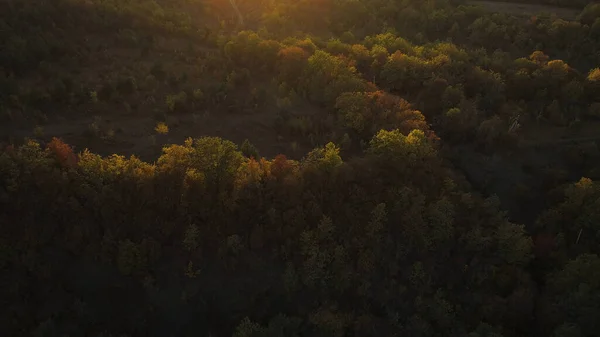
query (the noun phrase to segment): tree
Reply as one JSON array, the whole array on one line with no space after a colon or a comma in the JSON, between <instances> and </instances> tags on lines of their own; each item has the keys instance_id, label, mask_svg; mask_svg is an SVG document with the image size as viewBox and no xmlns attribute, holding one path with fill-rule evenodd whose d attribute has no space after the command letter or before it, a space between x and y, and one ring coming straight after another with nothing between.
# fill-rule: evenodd
<instances>
[{"instance_id":1,"label":"tree","mask_svg":"<svg viewBox=\"0 0 600 337\"><path fill-rule=\"evenodd\" d=\"M551 292L556 308L561 316L557 322L565 322L554 331L556 336L593 336L598 330L598 323L596 318L600 313L600 307L598 303L600 296L600 259L597 255L591 254L584 254L579 256L574 260L569 261L564 268L549 278Z\"/></svg>"},{"instance_id":2,"label":"tree","mask_svg":"<svg viewBox=\"0 0 600 337\"><path fill-rule=\"evenodd\" d=\"M278 54L278 59L277 66L281 79L285 82L291 85L297 85L302 74L308 63L309 54L302 48L295 46L290 46L280 50Z\"/></svg>"},{"instance_id":3,"label":"tree","mask_svg":"<svg viewBox=\"0 0 600 337\"><path fill-rule=\"evenodd\" d=\"M507 263L513 265L526 265L531 259L532 240L526 234L524 226L505 222L499 226L495 234L495 238L498 244L497 251L499 256Z\"/></svg>"},{"instance_id":4,"label":"tree","mask_svg":"<svg viewBox=\"0 0 600 337\"><path fill-rule=\"evenodd\" d=\"M544 65L548 63L549 59L549 57L541 51L537 50L539 51L534 51L528 58L539 65Z\"/></svg>"},{"instance_id":5,"label":"tree","mask_svg":"<svg viewBox=\"0 0 600 337\"><path fill-rule=\"evenodd\" d=\"M142 253L138 246L134 243L129 240L126 240L119 243L118 249L117 264L121 273L125 275L129 275L138 273L143 271L146 266Z\"/></svg>"},{"instance_id":6,"label":"tree","mask_svg":"<svg viewBox=\"0 0 600 337\"><path fill-rule=\"evenodd\" d=\"M477 138L486 148L490 148L494 146L504 136L505 136L508 130L508 126L497 116L495 116L481 123L477 130Z\"/></svg>"},{"instance_id":7,"label":"tree","mask_svg":"<svg viewBox=\"0 0 600 337\"><path fill-rule=\"evenodd\" d=\"M343 164L342 159L339 154L340 149L335 144L330 142L331 143L326 144L325 147L315 149L308 154L303 162L307 165L317 168L325 172L331 173Z\"/></svg>"},{"instance_id":8,"label":"tree","mask_svg":"<svg viewBox=\"0 0 600 337\"><path fill-rule=\"evenodd\" d=\"M355 68L345 63L341 58L333 56L322 51L316 51L308 60L308 64L307 71L303 80L303 90L308 96L311 101L329 107L333 107L338 96L344 92L363 91L366 89L366 83L357 76Z\"/></svg>"},{"instance_id":9,"label":"tree","mask_svg":"<svg viewBox=\"0 0 600 337\"><path fill-rule=\"evenodd\" d=\"M504 337L500 330L493 327L488 324L484 323L480 323L476 330L470 333L469 333L468 337Z\"/></svg>"},{"instance_id":10,"label":"tree","mask_svg":"<svg viewBox=\"0 0 600 337\"><path fill-rule=\"evenodd\" d=\"M584 90L589 100L597 101L600 97L600 68L595 68L589 71L585 84L584 82Z\"/></svg>"},{"instance_id":11,"label":"tree","mask_svg":"<svg viewBox=\"0 0 600 337\"><path fill-rule=\"evenodd\" d=\"M240 149L244 156L248 157L249 158L260 159L259 153L257 148L251 143L250 143L248 139L245 139L240 148Z\"/></svg>"},{"instance_id":12,"label":"tree","mask_svg":"<svg viewBox=\"0 0 600 337\"><path fill-rule=\"evenodd\" d=\"M199 242L199 236L200 232L198 227L194 224L188 226L185 232L183 242L183 248L189 252L192 252L198 248Z\"/></svg>"},{"instance_id":13,"label":"tree","mask_svg":"<svg viewBox=\"0 0 600 337\"><path fill-rule=\"evenodd\" d=\"M248 317L245 317L236 328L235 332L232 337L255 337L259 336L262 329L260 325L251 321Z\"/></svg>"},{"instance_id":14,"label":"tree","mask_svg":"<svg viewBox=\"0 0 600 337\"><path fill-rule=\"evenodd\" d=\"M371 96L367 93L346 92L339 96L336 101L336 108L340 113L345 125L361 133L367 128L369 130L372 125L372 121L376 116L373 115L377 112L372 111Z\"/></svg>"},{"instance_id":15,"label":"tree","mask_svg":"<svg viewBox=\"0 0 600 337\"><path fill-rule=\"evenodd\" d=\"M202 173L205 177L208 190L212 192L214 197L218 200L223 201L232 190L240 166L244 160L242 154L237 150L237 146L233 143L216 137L203 137L193 141L192 150L190 157L192 167Z\"/></svg>"},{"instance_id":16,"label":"tree","mask_svg":"<svg viewBox=\"0 0 600 337\"><path fill-rule=\"evenodd\" d=\"M591 26L595 21L598 18L600 18L600 4L596 3L588 3L579 15L578 19L582 24L589 25Z\"/></svg>"},{"instance_id":17,"label":"tree","mask_svg":"<svg viewBox=\"0 0 600 337\"><path fill-rule=\"evenodd\" d=\"M53 136L52 141L47 144L47 151L50 151L55 157L57 161L61 166L66 167L75 167L77 163L77 158L72 149L68 144L66 144L61 140Z\"/></svg>"},{"instance_id":18,"label":"tree","mask_svg":"<svg viewBox=\"0 0 600 337\"><path fill-rule=\"evenodd\" d=\"M167 95L165 101L169 112L181 112L185 110L187 102L187 95L184 91L180 92L180 93L172 95Z\"/></svg>"},{"instance_id":19,"label":"tree","mask_svg":"<svg viewBox=\"0 0 600 337\"><path fill-rule=\"evenodd\" d=\"M371 64L373 60L369 51L364 45L360 44L355 44L351 46L350 55L356 63L357 68L360 72L364 74L368 71Z\"/></svg>"},{"instance_id":20,"label":"tree","mask_svg":"<svg viewBox=\"0 0 600 337\"><path fill-rule=\"evenodd\" d=\"M419 129L424 131L428 131L428 126L425 122L425 118L419 111L412 109L411 105L406 101L396 96L385 93L381 91L373 92L347 92L340 95L336 101L336 107L345 126L350 128L369 139L376 130L384 128L397 128L406 134L415 129Z\"/></svg>"},{"instance_id":21,"label":"tree","mask_svg":"<svg viewBox=\"0 0 600 337\"><path fill-rule=\"evenodd\" d=\"M595 68L591 70L590 71L587 77L587 80L591 82L600 82L600 68Z\"/></svg>"},{"instance_id":22,"label":"tree","mask_svg":"<svg viewBox=\"0 0 600 337\"><path fill-rule=\"evenodd\" d=\"M403 93L413 93L421 89L426 81L431 75L429 64L416 57L407 55L399 51L393 53L385 64L380 75L387 87L396 92Z\"/></svg>"},{"instance_id":23,"label":"tree","mask_svg":"<svg viewBox=\"0 0 600 337\"><path fill-rule=\"evenodd\" d=\"M253 71L270 69L273 65L281 48L277 41L263 40L259 35L254 32L248 31L241 31L233 38L226 43L224 47L225 56L232 62L237 65Z\"/></svg>"},{"instance_id":24,"label":"tree","mask_svg":"<svg viewBox=\"0 0 600 337\"><path fill-rule=\"evenodd\" d=\"M414 130L410 132L408 136L405 136L398 130L389 131L381 130L371 140L368 152L372 154L386 159L392 161L400 161L415 162L435 155L435 151L430 143L427 139L423 131L419 130Z\"/></svg>"},{"instance_id":25,"label":"tree","mask_svg":"<svg viewBox=\"0 0 600 337\"><path fill-rule=\"evenodd\" d=\"M600 253L598 249L598 237L592 233L597 233L599 229L597 224L600 217L600 212L597 211L596 202L600 196L597 184L589 178L581 178L579 182L569 185L564 191L565 197L563 201L554 207L541 214L535 223L539 231L554 235L558 245L558 257L574 257L581 253Z\"/></svg>"}]
</instances>

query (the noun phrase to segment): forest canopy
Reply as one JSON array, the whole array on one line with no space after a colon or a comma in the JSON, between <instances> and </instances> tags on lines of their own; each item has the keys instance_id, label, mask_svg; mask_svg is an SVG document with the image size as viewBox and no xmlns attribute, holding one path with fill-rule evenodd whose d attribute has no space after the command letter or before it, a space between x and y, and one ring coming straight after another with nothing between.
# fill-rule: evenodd
<instances>
[{"instance_id":1,"label":"forest canopy","mask_svg":"<svg viewBox=\"0 0 600 337\"><path fill-rule=\"evenodd\" d=\"M600 312L599 203L600 31L600 4L583 1L514 1L542 6L539 15L515 15L493 1L417 0L168 0L75 0L25 1L0 1L0 240L0 297L4 299L0 323L9 336L332 336L597 337Z\"/></svg>"}]
</instances>

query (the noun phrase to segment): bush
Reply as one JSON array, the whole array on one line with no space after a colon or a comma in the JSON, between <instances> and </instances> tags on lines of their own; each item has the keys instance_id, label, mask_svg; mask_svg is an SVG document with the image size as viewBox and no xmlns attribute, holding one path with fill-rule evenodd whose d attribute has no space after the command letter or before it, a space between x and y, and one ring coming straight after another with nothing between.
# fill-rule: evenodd
<instances>
[{"instance_id":1,"label":"bush","mask_svg":"<svg viewBox=\"0 0 600 337\"><path fill-rule=\"evenodd\" d=\"M96 91L92 91L89 93L90 99L90 101L93 103L97 103L98 101L98 93Z\"/></svg>"},{"instance_id":2,"label":"bush","mask_svg":"<svg viewBox=\"0 0 600 337\"><path fill-rule=\"evenodd\" d=\"M167 107L170 112L177 112L185 110L186 105L187 101L187 94L183 91L175 95L167 95L166 99L166 103Z\"/></svg>"},{"instance_id":3,"label":"bush","mask_svg":"<svg viewBox=\"0 0 600 337\"><path fill-rule=\"evenodd\" d=\"M163 122L159 122L156 126L155 129L156 133L161 134L159 135L164 135L168 134L169 130L168 126L164 123Z\"/></svg>"}]
</instances>

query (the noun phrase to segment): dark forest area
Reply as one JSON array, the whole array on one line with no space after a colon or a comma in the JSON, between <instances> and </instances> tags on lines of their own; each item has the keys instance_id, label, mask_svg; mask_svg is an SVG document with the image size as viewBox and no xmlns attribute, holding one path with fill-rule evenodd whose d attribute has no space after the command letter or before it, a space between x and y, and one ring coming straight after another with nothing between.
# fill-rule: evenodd
<instances>
[{"instance_id":1,"label":"dark forest area","mask_svg":"<svg viewBox=\"0 0 600 337\"><path fill-rule=\"evenodd\" d=\"M553 0L485 1L431 0L0 0L0 325L5 336L82 337L194 336L273 337L381 337L598 337L600 331L600 2Z\"/></svg>"}]
</instances>

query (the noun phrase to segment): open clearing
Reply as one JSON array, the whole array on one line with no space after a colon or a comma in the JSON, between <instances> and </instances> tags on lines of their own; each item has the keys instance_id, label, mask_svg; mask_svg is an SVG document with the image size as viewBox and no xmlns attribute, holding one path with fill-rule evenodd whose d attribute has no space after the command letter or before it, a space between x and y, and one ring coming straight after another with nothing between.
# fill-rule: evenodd
<instances>
[{"instance_id":1,"label":"open clearing","mask_svg":"<svg viewBox=\"0 0 600 337\"><path fill-rule=\"evenodd\" d=\"M244 114L220 112L192 113L169 116L166 121L170 132L165 135L158 134L154 131L157 121L150 116L117 117L108 115L91 117L57 120L41 125L37 136L34 128L0 128L0 143L4 142L11 143L27 137L47 141L54 137L60 138L70 144L74 144L76 153L86 148L95 153L106 155L116 153L127 156L134 155L146 161L153 161L160 155L163 146L170 144L182 144L187 137L217 136L230 140L239 145L247 139L258 148L262 156L271 157L281 153L296 159L309 149L311 145L298 139L294 139L280 135L274 130L276 116L271 113Z\"/></svg>"},{"instance_id":2,"label":"open clearing","mask_svg":"<svg viewBox=\"0 0 600 337\"><path fill-rule=\"evenodd\" d=\"M467 4L471 5L480 6L489 11L494 12L504 13L517 16L524 16L528 17L543 14L550 14L566 20L575 20L580 12L579 10L554 6L530 4L513 3L509 2L485 1L467 1Z\"/></svg>"}]
</instances>

